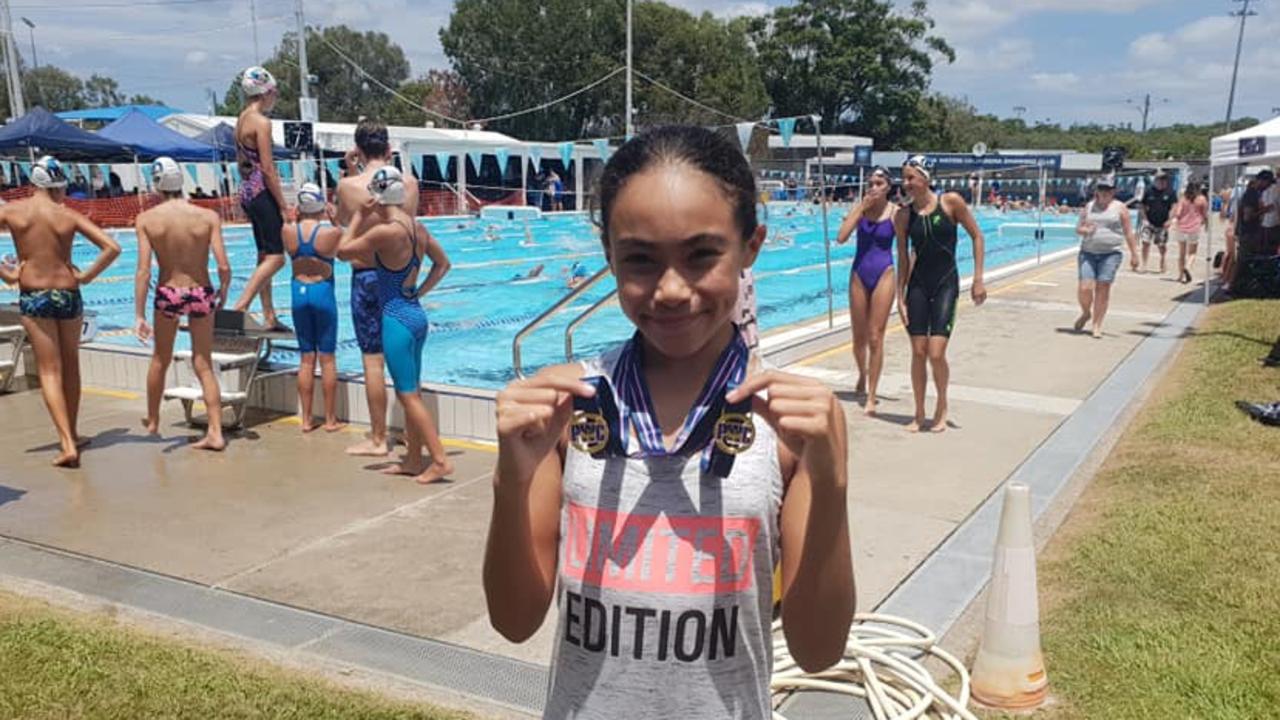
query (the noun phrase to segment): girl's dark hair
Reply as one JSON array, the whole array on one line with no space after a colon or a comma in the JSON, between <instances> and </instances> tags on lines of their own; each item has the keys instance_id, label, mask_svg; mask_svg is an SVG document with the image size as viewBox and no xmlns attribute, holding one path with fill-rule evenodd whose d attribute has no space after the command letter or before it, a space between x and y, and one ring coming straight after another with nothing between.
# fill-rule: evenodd
<instances>
[{"instance_id":1,"label":"girl's dark hair","mask_svg":"<svg viewBox=\"0 0 1280 720\"><path fill-rule=\"evenodd\" d=\"M734 207L734 220L744 240L754 233L758 225L756 206L756 184L749 165L739 147L722 135L702 127L677 125L660 127L639 134L620 148L606 164L599 185L599 221L602 240L608 250L611 211L619 193L632 176L660 164L683 164L707 174L716 180Z\"/></svg>"}]
</instances>

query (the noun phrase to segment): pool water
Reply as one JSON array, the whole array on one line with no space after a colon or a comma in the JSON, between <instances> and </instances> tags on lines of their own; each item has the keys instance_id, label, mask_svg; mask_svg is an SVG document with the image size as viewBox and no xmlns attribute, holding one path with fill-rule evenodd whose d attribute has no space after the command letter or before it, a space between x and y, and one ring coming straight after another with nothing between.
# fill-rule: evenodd
<instances>
[{"instance_id":1,"label":"pool water","mask_svg":"<svg viewBox=\"0 0 1280 720\"><path fill-rule=\"evenodd\" d=\"M511 344L516 332L565 294L569 266L581 261L592 275L606 264L597 233L585 214L568 213L531 220L493 221L470 218L431 218L421 220L447 251L454 268L423 301L430 323L423 364L424 382L497 389L513 379ZM826 277L821 216L816 206L791 203L770 203L767 242L754 267L757 289L758 315L762 331L821 316L827 312ZM98 341L133 346L133 277L136 261L134 233L112 230L124 249L120 259L83 291L86 310L97 314ZM978 218L986 239L988 269L1035 257L1038 247L1031 227L997 229L1005 223L1035 223L1034 213L998 213L979 210ZM615 286L608 277L528 337L521 348L526 372L564 360L564 330L566 325ZM575 332L575 352L580 356L599 352L629 337L633 329L616 305L610 303ZM339 266L336 281L340 317L337 359L340 371L359 373L362 365L349 319L350 270ZM223 231L234 275L229 300L237 299L256 263L256 249L248 227L230 227ZM847 208L837 207L830 211L835 309L845 309L854 244L834 245L834 237ZM1045 252L1073 246L1077 241L1071 228L1049 227L1041 248ZM286 267L273 280L274 299L287 323L291 278ZM962 231L958 251L961 276L972 272L972 247ZM74 248L74 262L82 267L90 263L97 249L81 238ZM271 360L296 365L296 348L279 343ZM0 287L0 303L15 302L17 289ZM540 278L522 279L537 264L546 264ZM1045 224L1075 220L1045 216Z\"/></svg>"}]
</instances>

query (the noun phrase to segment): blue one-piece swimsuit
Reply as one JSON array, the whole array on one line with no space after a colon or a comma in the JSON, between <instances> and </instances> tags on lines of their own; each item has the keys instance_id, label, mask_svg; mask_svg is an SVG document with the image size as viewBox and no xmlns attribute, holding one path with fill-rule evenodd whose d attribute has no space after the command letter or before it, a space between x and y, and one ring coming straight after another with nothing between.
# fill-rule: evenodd
<instances>
[{"instance_id":1,"label":"blue one-piece swimsuit","mask_svg":"<svg viewBox=\"0 0 1280 720\"><path fill-rule=\"evenodd\" d=\"M338 314L333 273L334 259L323 257L316 251L314 243L320 227L319 223L313 229L308 240L303 241L301 224L297 224L298 248L291 258L313 257L323 262L330 267L329 277L321 282L305 283L294 277L292 281L292 313L299 350L303 354L318 353L331 354L336 352Z\"/></svg>"},{"instance_id":2,"label":"blue one-piece swimsuit","mask_svg":"<svg viewBox=\"0 0 1280 720\"><path fill-rule=\"evenodd\" d=\"M411 251L411 258L402 269L394 270L387 268L375 254L378 293L383 308L382 337L383 355L397 393L412 393L419 389L421 375L422 355L428 328L427 318L412 287L407 289L404 284L422 263L416 249L416 236L411 229L406 228Z\"/></svg>"}]
</instances>

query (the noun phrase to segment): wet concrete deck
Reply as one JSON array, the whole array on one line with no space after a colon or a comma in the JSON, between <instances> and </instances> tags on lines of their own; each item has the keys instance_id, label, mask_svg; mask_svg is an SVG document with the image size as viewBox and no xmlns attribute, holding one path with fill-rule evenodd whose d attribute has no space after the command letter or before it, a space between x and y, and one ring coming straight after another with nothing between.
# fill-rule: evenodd
<instances>
[{"instance_id":1,"label":"wet concrete deck","mask_svg":"<svg viewBox=\"0 0 1280 720\"><path fill-rule=\"evenodd\" d=\"M514 647L487 627L479 571L488 520L493 447L459 440L447 443L458 472L447 482L425 487L370 470L376 463L342 454L362 429L302 435L294 418L259 418L219 456L185 448L194 431L182 426L180 407L165 407L161 438L148 438L139 431L142 399L128 393L86 390L80 432L93 440L78 471L50 468L54 439L37 391L24 391L1 397L0 535L39 544L355 621L545 665L550 657L551 616L531 642ZM991 286L991 298L983 309L963 301L952 346L952 426L945 434L909 434L903 429L911 413L908 342L900 327L890 330L879 418L864 417L851 391L855 379L847 346L788 367L828 382L846 403L851 435L851 516L860 609L868 610L882 600L1036 449L1193 288L1158 276L1123 273L1116 284L1106 337L1099 340L1069 331L1075 315L1075 259L1052 264Z\"/></svg>"}]
</instances>

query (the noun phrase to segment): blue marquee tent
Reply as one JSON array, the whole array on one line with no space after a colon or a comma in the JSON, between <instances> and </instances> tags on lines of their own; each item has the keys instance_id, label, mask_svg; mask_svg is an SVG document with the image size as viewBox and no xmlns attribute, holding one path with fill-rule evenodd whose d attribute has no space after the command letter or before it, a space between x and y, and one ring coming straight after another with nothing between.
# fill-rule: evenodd
<instances>
[{"instance_id":1,"label":"blue marquee tent","mask_svg":"<svg viewBox=\"0 0 1280 720\"><path fill-rule=\"evenodd\" d=\"M133 154L129 148L120 142L78 129L64 122L42 107L35 107L21 117L0 128L0 153L23 158L33 155L51 154L63 161L121 161L132 160Z\"/></svg>"},{"instance_id":2,"label":"blue marquee tent","mask_svg":"<svg viewBox=\"0 0 1280 720\"><path fill-rule=\"evenodd\" d=\"M157 122L143 112L132 110L97 132L98 137L105 138L130 147L140 160L149 161L161 156L168 156L177 161L200 162L211 162L217 159L218 150L214 146L180 134Z\"/></svg>"},{"instance_id":3,"label":"blue marquee tent","mask_svg":"<svg viewBox=\"0 0 1280 720\"><path fill-rule=\"evenodd\" d=\"M132 112L140 112L157 121L161 118L182 111L162 105L123 105L114 107L85 109L60 112L56 114L58 118L68 121L107 122L112 122Z\"/></svg>"},{"instance_id":4,"label":"blue marquee tent","mask_svg":"<svg viewBox=\"0 0 1280 720\"><path fill-rule=\"evenodd\" d=\"M195 140L211 145L219 151L222 159L231 160L236 159L236 142L234 129L226 123L220 123L195 136ZM275 159L291 159L296 157L296 153L276 144L273 148L273 155Z\"/></svg>"}]
</instances>

